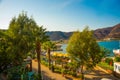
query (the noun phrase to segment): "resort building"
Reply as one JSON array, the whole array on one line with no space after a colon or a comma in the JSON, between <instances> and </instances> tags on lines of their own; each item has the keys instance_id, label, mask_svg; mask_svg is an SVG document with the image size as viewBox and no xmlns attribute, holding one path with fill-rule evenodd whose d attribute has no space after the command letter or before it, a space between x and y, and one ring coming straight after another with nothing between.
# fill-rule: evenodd
<instances>
[{"instance_id":1,"label":"resort building","mask_svg":"<svg viewBox=\"0 0 120 80\"><path fill-rule=\"evenodd\" d=\"M114 65L114 75L118 77L120 77L120 62L115 62Z\"/></svg>"}]
</instances>

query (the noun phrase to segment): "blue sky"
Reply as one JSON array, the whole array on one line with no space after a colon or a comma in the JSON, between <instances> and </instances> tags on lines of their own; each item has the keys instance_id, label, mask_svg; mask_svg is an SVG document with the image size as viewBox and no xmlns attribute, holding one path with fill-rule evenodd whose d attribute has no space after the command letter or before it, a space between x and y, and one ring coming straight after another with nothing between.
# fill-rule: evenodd
<instances>
[{"instance_id":1,"label":"blue sky","mask_svg":"<svg viewBox=\"0 0 120 80\"><path fill-rule=\"evenodd\" d=\"M84 30L82 29L86 26L88 26L91 28L89 29L94 29L106 27L112 26L117 24L120 23L120 0L0 0L0 28L3 29L7 29L9 25L10 20L15 16L17 16L23 11L27 11L28 17L33 16L33 17L37 23L37 24L41 26L42 25L49 31L65 31L67 32L77 30Z\"/></svg>"}]
</instances>

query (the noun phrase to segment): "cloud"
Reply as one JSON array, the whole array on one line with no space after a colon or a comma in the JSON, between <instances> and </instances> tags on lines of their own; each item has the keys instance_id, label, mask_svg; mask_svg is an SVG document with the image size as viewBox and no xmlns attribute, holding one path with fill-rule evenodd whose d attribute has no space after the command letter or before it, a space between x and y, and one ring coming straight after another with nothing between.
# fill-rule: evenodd
<instances>
[{"instance_id":1,"label":"cloud","mask_svg":"<svg viewBox=\"0 0 120 80\"><path fill-rule=\"evenodd\" d=\"M52 6L52 9L63 9L77 2L81 1L83 0L60 0L62 1L58 2Z\"/></svg>"},{"instance_id":2,"label":"cloud","mask_svg":"<svg viewBox=\"0 0 120 80\"><path fill-rule=\"evenodd\" d=\"M59 5L61 8L64 8L70 5L75 1L72 0L66 0Z\"/></svg>"},{"instance_id":3,"label":"cloud","mask_svg":"<svg viewBox=\"0 0 120 80\"><path fill-rule=\"evenodd\" d=\"M69 6L75 3L82 1L83 0L64 0L59 6L61 7L59 8L64 8Z\"/></svg>"}]
</instances>

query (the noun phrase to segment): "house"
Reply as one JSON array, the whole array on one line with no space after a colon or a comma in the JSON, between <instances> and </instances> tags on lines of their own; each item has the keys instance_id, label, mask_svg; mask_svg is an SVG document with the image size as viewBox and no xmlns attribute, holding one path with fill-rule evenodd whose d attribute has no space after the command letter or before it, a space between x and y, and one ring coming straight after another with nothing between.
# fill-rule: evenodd
<instances>
[{"instance_id":1,"label":"house","mask_svg":"<svg viewBox=\"0 0 120 80\"><path fill-rule=\"evenodd\" d=\"M114 62L114 75L118 77L120 77L120 62Z\"/></svg>"}]
</instances>

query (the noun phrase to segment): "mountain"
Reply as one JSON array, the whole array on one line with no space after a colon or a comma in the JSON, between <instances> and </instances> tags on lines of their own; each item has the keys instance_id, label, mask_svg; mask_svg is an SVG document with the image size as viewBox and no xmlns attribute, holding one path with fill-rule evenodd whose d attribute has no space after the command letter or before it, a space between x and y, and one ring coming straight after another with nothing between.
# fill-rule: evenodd
<instances>
[{"instance_id":1,"label":"mountain","mask_svg":"<svg viewBox=\"0 0 120 80\"><path fill-rule=\"evenodd\" d=\"M120 39L120 23L112 27L103 28L94 30L94 35L97 40L110 39L108 38L116 39ZM55 31L48 31L47 34L50 38L52 41L63 40L68 40L73 33L74 32L69 32ZM0 30L1 31L5 31L7 30L1 29Z\"/></svg>"},{"instance_id":2,"label":"mountain","mask_svg":"<svg viewBox=\"0 0 120 80\"><path fill-rule=\"evenodd\" d=\"M110 38L120 38L120 24L117 24L117 26L116 24L108 35L107 37Z\"/></svg>"},{"instance_id":3,"label":"mountain","mask_svg":"<svg viewBox=\"0 0 120 80\"><path fill-rule=\"evenodd\" d=\"M72 34L72 32L68 32L56 31L48 31L47 34L50 38L50 39L54 41L59 40L68 40L69 38Z\"/></svg>"},{"instance_id":4,"label":"mountain","mask_svg":"<svg viewBox=\"0 0 120 80\"><path fill-rule=\"evenodd\" d=\"M115 26L106 28L98 29L94 31L94 34L96 38L97 39L101 40L109 38L112 39L110 38L115 39L120 39L120 23L116 25Z\"/></svg>"},{"instance_id":5,"label":"mountain","mask_svg":"<svg viewBox=\"0 0 120 80\"><path fill-rule=\"evenodd\" d=\"M94 35L97 40L102 40L108 38L116 38L114 39L119 38L120 40L120 23L112 27L103 28L94 30ZM50 38L50 39L54 41L59 40L68 40L70 36L71 36L73 32L69 32L55 31L48 31L47 34Z\"/></svg>"},{"instance_id":6,"label":"mountain","mask_svg":"<svg viewBox=\"0 0 120 80\"><path fill-rule=\"evenodd\" d=\"M114 27L107 27L109 28L105 28L94 30L94 37L95 35L96 39L100 39L100 40L105 38L107 35L108 37L108 35L111 31L113 28Z\"/></svg>"}]
</instances>

